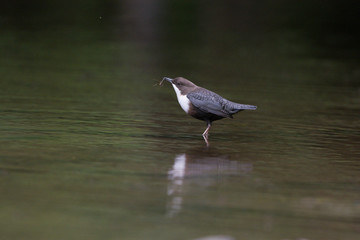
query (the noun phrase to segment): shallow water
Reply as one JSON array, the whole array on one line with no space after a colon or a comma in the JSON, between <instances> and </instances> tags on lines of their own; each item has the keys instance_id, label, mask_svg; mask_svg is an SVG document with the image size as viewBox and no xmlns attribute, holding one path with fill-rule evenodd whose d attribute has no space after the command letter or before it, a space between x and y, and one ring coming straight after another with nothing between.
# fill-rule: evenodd
<instances>
[{"instance_id":1,"label":"shallow water","mask_svg":"<svg viewBox=\"0 0 360 240\"><path fill-rule=\"evenodd\" d=\"M299 32L283 29L269 32L262 29L243 35L230 29L223 30L222 35L212 35L222 27L192 29L189 33L194 39L178 38L187 25L179 18L172 19L178 30L151 22L139 21L134 29L125 27L133 21L131 11L128 16L122 12L116 26L107 22L105 29L99 22L96 28L82 28L70 25L30 29L14 26L4 29L0 39L1 58L0 63L1 80L0 86L0 228L2 239L191 239L217 235L229 236L236 239L355 239L359 236L360 206L360 149L359 107L360 97L360 64L355 56L358 49L349 52L347 46L321 46L307 39ZM258 105L258 110L241 112L233 118L215 122L210 133L210 146L207 147L201 135L205 128L204 123L186 116L178 104L172 87L168 84L153 86L164 76L172 77L183 76L236 102ZM142 31L154 23L160 37L154 37L153 32Z\"/></svg>"}]
</instances>

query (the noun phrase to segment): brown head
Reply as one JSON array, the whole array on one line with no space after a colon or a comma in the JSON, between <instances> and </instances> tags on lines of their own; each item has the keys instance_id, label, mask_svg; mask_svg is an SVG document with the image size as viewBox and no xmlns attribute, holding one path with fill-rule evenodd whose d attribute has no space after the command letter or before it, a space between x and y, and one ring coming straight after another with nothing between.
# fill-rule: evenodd
<instances>
[{"instance_id":1,"label":"brown head","mask_svg":"<svg viewBox=\"0 0 360 240\"><path fill-rule=\"evenodd\" d=\"M165 80L171 83L175 90L175 91L178 90L182 94L180 95L185 95L194 90L198 87L198 86L193 83L185 78L179 77L173 79L165 77L163 80Z\"/></svg>"}]
</instances>

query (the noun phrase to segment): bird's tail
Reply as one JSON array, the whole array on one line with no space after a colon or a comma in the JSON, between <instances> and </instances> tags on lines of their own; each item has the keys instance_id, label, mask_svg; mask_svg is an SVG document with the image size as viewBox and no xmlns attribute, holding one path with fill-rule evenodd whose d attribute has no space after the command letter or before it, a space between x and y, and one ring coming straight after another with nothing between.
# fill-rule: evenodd
<instances>
[{"instance_id":1,"label":"bird's tail","mask_svg":"<svg viewBox=\"0 0 360 240\"><path fill-rule=\"evenodd\" d=\"M257 108L258 107L253 105L241 104L237 103L227 100L227 104L226 105L228 109L228 110L232 111L231 110L235 111L238 110L236 111L247 110L256 110Z\"/></svg>"},{"instance_id":2,"label":"bird's tail","mask_svg":"<svg viewBox=\"0 0 360 240\"><path fill-rule=\"evenodd\" d=\"M231 115L244 110L256 110L257 108L258 107L253 105L239 104L234 102L228 101L226 105L226 109L229 114Z\"/></svg>"},{"instance_id":3,"label":"bird's tail","mask_svg":"<svg viewBox=\"0 0 360 240\"><path fill-rule=\"evenodd\" d=\"M240 104L234 103L236 104L235 107L236 108L242 110L256 110L257 108L257 106L251 105Z\"/></svg>"}]
</instances>

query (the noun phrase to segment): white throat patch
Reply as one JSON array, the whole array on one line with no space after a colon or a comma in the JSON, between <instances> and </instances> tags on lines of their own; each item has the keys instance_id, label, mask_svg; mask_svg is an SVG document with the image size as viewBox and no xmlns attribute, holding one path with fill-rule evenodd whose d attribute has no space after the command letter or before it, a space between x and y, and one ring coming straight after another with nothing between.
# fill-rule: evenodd
<instances>
[{"instance_id":1,"label":"white throat patch","mask_svg":"<svg viewBox=\"0 0 360 240\"><path fill-rule=\"evenodd\" d=\"M190 100L185 96L187 95L182 95L179 89L173 84L172 85L176 93L178 101L183 110L187 113L188 113L190 106Z\"/></svg>"}]
</instances>

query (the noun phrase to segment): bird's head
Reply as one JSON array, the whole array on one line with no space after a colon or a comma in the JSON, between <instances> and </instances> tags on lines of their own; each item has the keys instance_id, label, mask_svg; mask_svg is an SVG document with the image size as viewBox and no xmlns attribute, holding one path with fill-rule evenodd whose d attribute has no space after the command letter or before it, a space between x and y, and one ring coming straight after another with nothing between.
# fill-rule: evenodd
<instances>
[{"instance_id":1,"label":"bird's head","mask_svg":"<svg viewBox=\"0 0 360 240\"><path fill-rule=\"evenodd\" d=\"M184 78L180 77L179 77L172 79L164 76L163 81L165 80L171 83L175 90L179 90L179 92L183 95L185 95L193 90L198 86L196 85L190 81Z\"/></svg>"}]
</instances>

